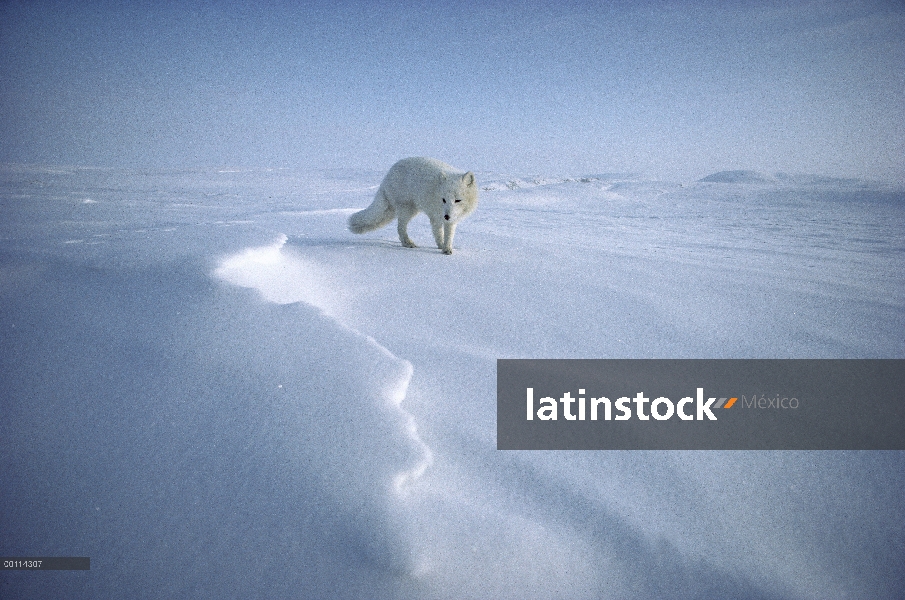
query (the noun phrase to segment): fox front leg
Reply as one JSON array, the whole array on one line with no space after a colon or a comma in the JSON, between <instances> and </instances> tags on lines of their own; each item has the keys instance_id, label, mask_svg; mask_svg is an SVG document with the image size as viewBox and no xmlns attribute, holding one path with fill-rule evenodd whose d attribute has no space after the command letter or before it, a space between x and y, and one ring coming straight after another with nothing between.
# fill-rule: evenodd
<instances>
[{"instance_id":1,"label":"fox front leg","mask_svg":"<svg viewBox=\"0 0 905 600\"><path fill-rule=\"evenodd\" d=\"M442 246L443 253L448 255L453 253L453 239L456 223L443 223L444 244Z\"/></svg>"},{"instance_id":2,"label":"fox front leg","mask_svg":"<svg viewBox=\"0 0 905 600\"><path fill-rule=\"evenodd\" d=\"M433 235L438 248L442 250L444 247L444 228L442 222L435 220L431 220L431 226Z\"/></svg>"}]
</instances>

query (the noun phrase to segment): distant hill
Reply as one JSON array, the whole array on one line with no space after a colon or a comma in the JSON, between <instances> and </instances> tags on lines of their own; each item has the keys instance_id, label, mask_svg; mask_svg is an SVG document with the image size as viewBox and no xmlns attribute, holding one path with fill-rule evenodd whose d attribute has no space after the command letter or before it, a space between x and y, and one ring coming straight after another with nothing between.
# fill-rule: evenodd
<instances>
[{"instance_id":1,"label":"distant hill","mask_svg":"<svg viewBox=\"0 0 905 600\"><path fill-rule=\"evenodd\" d=\"M730 171L721 171L710 175L699 180L701 182L732 183L767 183L777 181L773 176L758 171L742 170L732 170Z\"/></svg>"}]
</instances>

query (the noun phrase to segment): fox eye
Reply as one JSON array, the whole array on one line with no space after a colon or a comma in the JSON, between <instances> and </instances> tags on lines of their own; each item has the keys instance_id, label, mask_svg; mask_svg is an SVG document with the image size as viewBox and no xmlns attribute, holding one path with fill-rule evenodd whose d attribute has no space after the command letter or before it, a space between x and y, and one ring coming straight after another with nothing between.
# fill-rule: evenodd
<instances>
[{"instance_id":1,"label":"fox eye","mask_svg":"<svg viewBox=\"0 0 905 600\"><path fill-rule=\"evenodd\" d=\"M446 201L444 197L442 200L443 203L446 203Z\"/></svg>"},{"instance_id":2,"label":"fox eye","mask_svg":"<svg viewBox=\"0 0 905 600\"><path fill-rule=\"evenodd\" d=\"M455 199L455 203L457 203L461 202L461 199Z\"/></svg>"}]
</instances>

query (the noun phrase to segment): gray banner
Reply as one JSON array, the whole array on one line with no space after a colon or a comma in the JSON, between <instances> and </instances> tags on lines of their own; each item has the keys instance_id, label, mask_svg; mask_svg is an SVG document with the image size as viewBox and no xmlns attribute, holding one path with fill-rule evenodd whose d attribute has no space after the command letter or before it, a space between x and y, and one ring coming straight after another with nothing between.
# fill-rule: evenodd
<instances>
[{"instance_id":1,"label":"gray banner","mask_svg":"<svg viewBox=\"0 0 905 600\"><path fill-rule=\"evenodd\" d=\"M675 360L645 359L629 360L501 359L497 361L497 448L503 450L665 449L784 450L905 450L905 360L819 360L815 359Z\"/></svg>"}]
</instances>

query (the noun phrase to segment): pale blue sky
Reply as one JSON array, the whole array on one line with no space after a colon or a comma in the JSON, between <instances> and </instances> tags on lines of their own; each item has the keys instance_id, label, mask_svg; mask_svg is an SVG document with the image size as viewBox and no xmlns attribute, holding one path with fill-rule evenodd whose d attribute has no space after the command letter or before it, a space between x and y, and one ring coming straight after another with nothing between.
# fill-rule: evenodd
<instances>
[{"instance_id":1,"label":"pale blue sky","mask_svg":"<svg viewBox=\"0 0 905 600\"><path fill-rule=\"evenodd\" d=\"M2 2L0 13L0 161L157 168L220 166L383 169L405 155L430 155L465 168L522 174L573 175L618 171L691 180L722 169L752 169L905 180L905 7L902 2L540 2L331 2L130 2Z\"/></svg>"}]
</instances>

